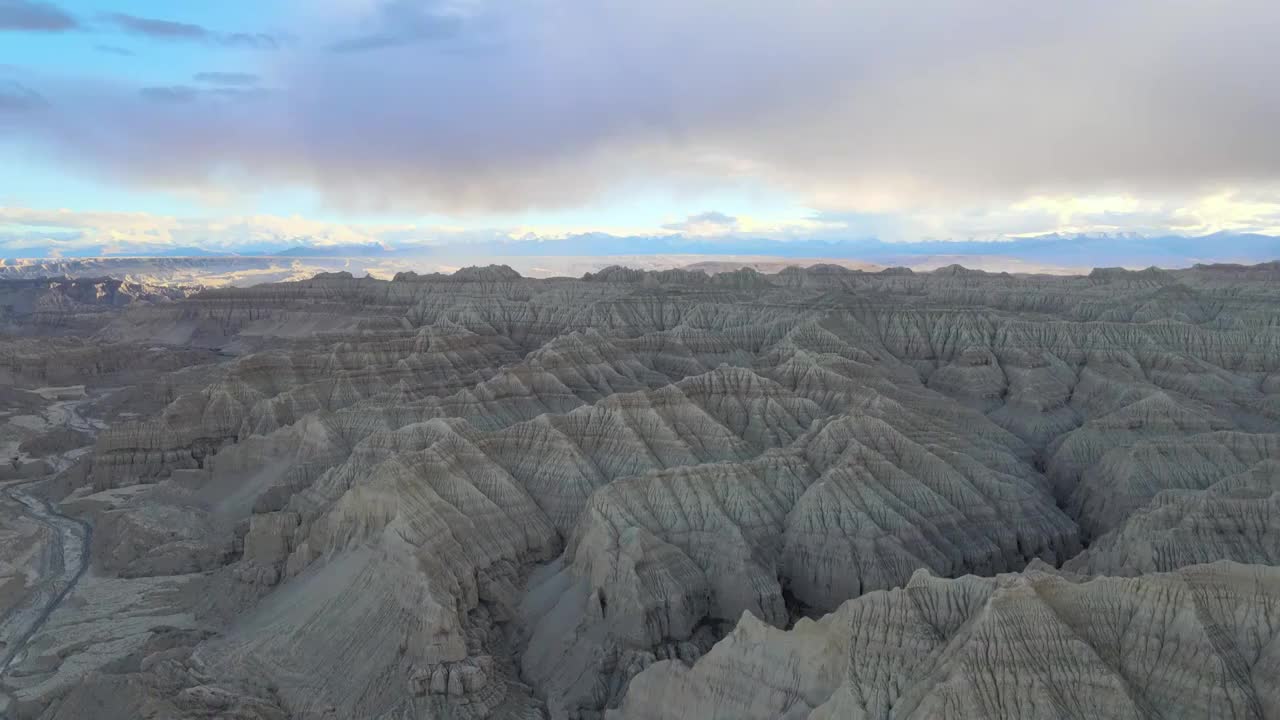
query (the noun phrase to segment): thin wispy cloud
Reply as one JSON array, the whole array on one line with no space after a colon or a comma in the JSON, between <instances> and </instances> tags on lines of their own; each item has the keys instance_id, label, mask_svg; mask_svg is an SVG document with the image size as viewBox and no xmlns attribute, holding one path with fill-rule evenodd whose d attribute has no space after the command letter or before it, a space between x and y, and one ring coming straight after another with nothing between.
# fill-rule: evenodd
<instances>
[{"instance_id":1,"label":"thin wispy cloud","mask_svg":"<svg viewBox=\"0 0 1280 720\"><path fill-rule=\"evenodd\" d=\"M59 7L50 3L31 0L0 0L0 30L43 32L58 32L76 29L80 26L75 17Z\"/></svg>"},{"instance_id":2,"label":"thin wispy cloud","mask_svg":"<svg viewBox=\"0 0 1280 720\"><path fill-rule=\"evenodd\" d=\"M187 103L196 100L200 94L200 90L191 86L166 86L146 87L139 89L139 94L144 98L151 101L167 103Z\"/></svg>"},{"instance_id":3,"label":"thin wispy cloud","mask_svg":"<svg viewBox=\"0 0 1280 720\"><path fill-rule=\"evenodd\" d=\"M203 27L193 24L157 19L139 17L123 13L112 13L105 16L106 20L124 31L153 38L166 39L205 40L211 35L210 31Z\"/></svg>"},{"instance_id":4,"label":"thin wispy cloud","mask_svg":"<svg viewBox=\"0 0 1280 720\"><path fill-rule=\"evenodd\" d=\"M172 105L182 105L202 100L243 101L270 97L273 92L267 89L249 86L227 85L220 85L213 87L185 85L173 85L169 86L153 86L141 88L138 95L151 102Z\"/></svg>"},{"instance_id":5,"label":"thin wispy cloud","mask_svg":"<svg viewBox=\"0 0 1280 720\"><path fill-rule=\"evenodd\" d=\"M215 42L226 47L256 50L277 50L281 45L281 40L275 36L267 33L234 32L216 35Z\"/></svg>"},{"instance_id":6,"label":"thin wispy cloud","mask_svg":"<svg viewBox=\"0 0 1280 720\"><path fill-rule=\"evenodd\" d=\"M192 78L195 82L213 85L234 86L244 87L257 85L261 78L256 74L240 72L211 72L199 72Z\"/></svg>"},{"instance_id":7,"label":"thin wispy cloud","mask_svg":"<svg viewBox=\"0 0 1280 720\"><path fill-rule=\"evenodd\" d=\"M218 32L197 24L142 17L124 13L111 13L104 16L104 20L122 31L158 40L201 42L233 48L240 48L260 50L276 50L280 44L276 37L267 33L244 32Z\"/></svg>"},{"instance_id":8,"label":"thin wispy cloud","mask_svg":"<svg viewBox=\"0 0 1280 720\"><path fill-rule=\"evenodd\" d=\"M0 79L0 115L24 113L46 107L48 103L40 93L16 81Z\"/></svg>"},{"instance_id":9,"label":"thin wispy cloud","mask_svg":"<svg viewBox=\"0 0 1280 720\"><path fill-rule=\"evenodd\" d=\"M125 57L130 57L136 55L133 51L125 48L109 45L97 44L99 45L95 45L95 50L101 53Z\"/></svg>"}]
</instances>

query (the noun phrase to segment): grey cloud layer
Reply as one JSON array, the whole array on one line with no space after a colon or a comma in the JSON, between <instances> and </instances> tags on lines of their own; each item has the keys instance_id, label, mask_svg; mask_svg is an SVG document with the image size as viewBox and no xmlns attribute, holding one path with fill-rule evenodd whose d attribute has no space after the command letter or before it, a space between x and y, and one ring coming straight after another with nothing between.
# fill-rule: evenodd
<instances>
[{"instance_id":1,"label":"grey cloud layer","mask_svg":"<svg viewBox=\"0 0 1280 720\"><path fill-rule=\"evenodd\" d=\"M579 0L522 0L516 3L392 2L363 17L334 16L327 25L298 27L317 49L295 49L264 67L281 91L249 110L225 105L211 113L198 102L170 103L160 112L133 89L84 85L57 89L68 94L26 132L109 176L152 185L204 186L228 167L263 186L281 182L314 185L340 205L461 212L572 205L640 182L679 188L753 179L796 192L816 207L841 208L1021 197L1034 192L1178 192L1213 184L1279 180L1280 56L1271 45L1280 28L1280 5L1260 0L1178 3L1156 1L1051 3L993 2L832 3L821 0L596 3ZM133 31L195 39L190 28L132 23ZM103 135L102 127L131 128L128 134Z\"/></svg>"},{"instance_id":2,"label":"grey cloud layer","mask_svg":"<svg viewBox=\"0 0 1280 720\"><path fill-rule=\"evenodd\" d=\"M329 47L336 52L355 52L370 51L399 46L446 41L459 37L468 27L468 17L444 3L428 0L388 0L377 7L366 27L365 32L333 42Z\"/></svg>"}]
</instances>

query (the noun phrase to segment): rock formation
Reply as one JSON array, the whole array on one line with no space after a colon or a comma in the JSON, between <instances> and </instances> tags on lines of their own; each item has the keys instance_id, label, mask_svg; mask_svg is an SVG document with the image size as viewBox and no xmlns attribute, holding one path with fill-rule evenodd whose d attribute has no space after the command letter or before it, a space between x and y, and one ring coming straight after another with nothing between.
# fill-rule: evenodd
<instances>
[{"instance_id":1,"label":"rock formation","mask_svg":"<svg viewBox=\"0 0 1280 720\"><path fill-rule=\"evenodd\" d=\"M171 718L1148 717L1156 714L1278 717L1276 618L1280 611L1280 388L1280 265L1136 271L1108 269L1077 277L1019 276L945 267L930 273L817 266L770 273L607 269L575 279L530 280L503 266L381 280L338 271L290 282L89 302L83 291L40 286L69 300L6 316L10 333L0 345L0 445L16 459L2 477L25 481L0 503L5 538L0 574L0 637L13 659L0 673L0 709L15 718ZM67 522L92 527L84 573L46 599L42 586ZM29 280L3 291L26 298Z\"/></svg>"},{"instance_id":2,"label":"rock formation","mask_svg":"<svg viewBox=\"0 0 1280 720\"><path fill-rule=\"evenodd\" d=\"M621 709L605 714L611 720L686 718L1132 718L1159 716L1275 717L1280 711L1280 696L1274 679L1280 672L1280 628L1273 619L1280 604L1280 570L1221 562L1132 579L1102 578L1085 582L1039 570L987 578L938 579L921 570L901 589L874 592L849 601L817 622L802 618L791 631L778 630L746 613L730 634L690 667L674 659L656 662L633 679Z\"/></svg>"}]
</instances>

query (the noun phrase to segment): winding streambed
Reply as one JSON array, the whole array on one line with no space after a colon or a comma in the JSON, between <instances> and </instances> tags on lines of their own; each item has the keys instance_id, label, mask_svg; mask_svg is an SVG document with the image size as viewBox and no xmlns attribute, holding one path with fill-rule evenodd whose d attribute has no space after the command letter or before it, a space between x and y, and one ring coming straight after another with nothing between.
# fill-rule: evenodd
<instances>
[{"instance_id":1,"label":"winding streambed","mask_svg":"<svg viewBox=\"0 0 1280 720\"><path fill-rule=\"evenodd\" d=\"M35 521L50 528L57 536L57 541L51 544L41 580L30 595L0 622L0 641L5 643L3 653L0 657L0 681L6 675L14 663L20 661L28 643L67 596L87 570L92 530L84 521L58 513L49 502L29 492L38 481L11 485L5 488L6 494L25 509L25 514Z\"/></svg>"},{"instance_id":2,"label":"winding streambed","mask_svg":"<svg viewBox=\"0 0 1280 720\"><path fill-rule=\"evenodd\" d=\"M49 546L42 561L41 577L27 597L0 620L0 685L13 666L22 660L30 642L71 592L88 568L92 528L87 522L59 513L53 504L33 493L36 486L46 480L47 476L33 481L20 481L3 486L3 491L29 519L48 528L56 539ZM93 398L87 396L52 403L45 414L51 426L60 425L92 434L102 427L101 423L84 418L80 413L80 407ZM67 467L89 448L78 448L61 455L52 462L54 473ZM4 697L0 692L0 718L6 717Z\"/></svg>"}]
</instances>

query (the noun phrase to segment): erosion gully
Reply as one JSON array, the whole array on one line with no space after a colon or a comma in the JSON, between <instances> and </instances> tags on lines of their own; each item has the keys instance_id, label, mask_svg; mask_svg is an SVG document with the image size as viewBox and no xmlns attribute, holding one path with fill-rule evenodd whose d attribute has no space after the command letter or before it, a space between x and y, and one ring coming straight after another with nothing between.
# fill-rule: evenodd
<instances>
[{"instance_id":1,"label":"erosion gully","mask_svg":"<svg viewBox=\"0 0 1280 720\"><path fill-rule=\"evenodd\" d=\"M31 520L49 529L56 538L42 560L40 577L27 597L0 620L0 686L13 666L21 662L31 641L44 626L52 614L70 594L88 569L92 528L88 523L60 512L52 503L35 493L35 488L54 474L68 467L90 448L84 447L66 452L51 461L51 474L34 480L24 480L3 484L0 488L18 510ZM49 427L62 426L93 434L103 427L102 423L87 419L81 413L81 406L100 396L86 395L76 399L55 401L47 409L45 414ZM9 718L7 697L0 689L0 720Z\"/></svg>"}]
</instances>

